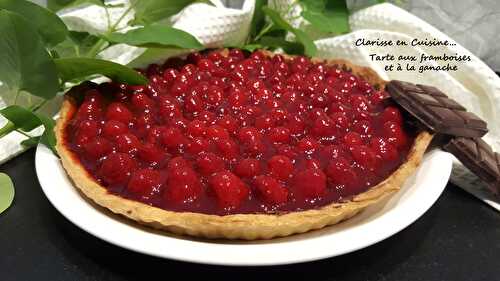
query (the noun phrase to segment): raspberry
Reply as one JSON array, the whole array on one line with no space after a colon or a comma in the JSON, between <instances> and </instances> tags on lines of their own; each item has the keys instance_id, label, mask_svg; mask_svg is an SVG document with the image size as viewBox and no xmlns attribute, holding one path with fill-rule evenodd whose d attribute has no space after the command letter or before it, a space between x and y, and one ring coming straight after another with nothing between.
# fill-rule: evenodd
<instances>
[{"instance_id":1,"label":"raspberry","mask_svg":"<svg viewBox=\"0 0 500 281\"><path fill-rule=\"evenodd\" d=\"M235 168L235 172L238 176L243 177L250 177L248 178L258 175L260 172L260 163L258 160L251 158L247 158L249 159L244 159L239 162Z\"/></svg>"},{"instance_id":2,"label":"raspberry","mask_svg":"<svg viewBox=\"0 0 500 281\"><path fill-rule=\"evenodd\" d=\"M148 169L141 169L134 172L130 178L127 186L127 190L132 193L148 198L153 195L160 192L160 188L163 182L161 177L160 172L154 170Z\"/></svg>"},{"instance_id":3,"label":"raspberry","mask_svg":"<svg viewBox=\"0 0 500 281\"><path fill-rule=\"evenodd\" d=\"M207 137L214 140L222 139L226 139L229 138L229 134L226 129L218 125L213 125L207 128Z\"/></svg>"},{"instance_id":4,"label":"raspberry","mask_svg":"<svg viewBox=\"0 0 500 281\"><path fill-rule=\"evenodd\" d=\"M146 142L153 144L159 144L160 142L162 132L166 130L166 127L160 126L153 126L148 132L146 138Z\"/></svg>"},{"instance_id":5,"label":"raspberry","mask_svg":"<svg viewBox=\"0 0 500 281\"><path fill-rule=\"evenodd\" d=\"M319 143L314 139L313 138L308 136L300 140L297 144L297 148L298 150L309 154L313 152L319 147Z\"/></svg>"},{"instance_id":6,"label":"raspberry","mask_svg":"<svg viewBox=\"0 0 500 281\"><path fill-rule=\"evenodd\" d=\"M330 136L334 134L334 122L327 116L319 116L314 122L312 130L316 136Z\"/></svg>"},{"instance_id":7,"label":"raspberry","mask_svg":"<svg viewBox=\"0 0 500 281\"><path fill-rule=\"evenodd\" d=\"M273 127L274 127L276 121L272 116L268 115L263 115L261 116L260 116L255 119L255 127L262 130L267 130Z\"/></svg>"},{"instance_id":8,"label":"raspberry","mask_svg":"<svg viewBox=\"0 0 500 281\"><path fill-rule=\"evenodd\" d=\"M168 163L167 168L168 172L171 172L176 169L184 167L190 167L189 163L183 158L179 156L171 159Z\"/></svg>"},{"instance_id":9,"label":"raspberry","mask_svg":"<svg viewBox=\"0 0 500 281\"><path fill-rule=\"evenodd\" d=\"M214 72L216 66L213 62L213 61L206 59L199 59L197 62L197 64L198 68L202 71Z\"/></svg>"},{"instance_id":10,"label":"raspberry","mask_svg":"<svg viewBox=\"0 0 500 281\"><path fill-rule=\"evenodd\" d=\"M328 165L326 169L326 173L330 179L334 184L347 186L351 184L356 181L357 176L350 164L348 160L342 157L338 157L331 160Z\"/></svg>"},{"instance_id":11,"label":"raspberry","mask_svg":"<svg viewBox=\"0 0 500 281\"><path fill-rule=\"evenodd\" d=\"M355 132L359 133L362 137L365 136L370 136L372 135L374 131L372 125L369 121L365 120L361 120L361 121L356 122L353 127L354 132Z\"/></svg>"},{"instance_id":12,"label":"raspberry","mask_svg":"<svg viewBox=\"0 0 500 281\"><path fill-rule=\"evenodd\" d=\"M248 95L244 90L239 88L231 89L228 95L228 101L231 106L235 108L238 107L240 107L244 105L248 102L248 98L247 95Z\"/></svg>"},{"instance_id":13,"label":"raspberry","mask_svg":"<svg viewBox=\"0 0 500 281\"><path fill-rule=\"evenodd\" d=\"M317 169L307 169L297 173L294 178L294 186L296 190L306 198L311 199L323 196L326 192L326 176L321 170Z\"/></svg>"},{"instance_id":14,"label":"raspberry","mask_svg":"<svg viewBox=\"0 0 500 281\"><path fill-rule=\"evenodd\" d=\"M269 170L271 175L276 178L282 180L287 180L291 175L293 171L294 167L292 162L288 157L281 155L276 155L272 157L271 157L268 163Z\"/></svg>"},{"instance_id":15,"label":"raspberry","mask_svg":"<svg viewBox=\"0 0 500 281\"><path fill-rule=\"evenodd\" d=\"M378 137L371 140L370 145L371 149L375 152L377 156L381 157L384 161L396 161L399 157L397 151L397 149L386 140L382 138Z\"/></svg>"},{"instance_id":16,"label":"raspberry","mask_svg":"<svg viewBox=\"0 0 500 281\"><path fill-rule=\"evenodd\" d=\"M379 91L372 93L369 98L370 102L371 105L376 107L381 106L386 103L389 99L390 98L389 94L384 91Z\"/></svg>"},{"instance_id":17,"label":"raspberry","mask_svg":"<svg viewBox=\"0 0 500 281\"><path fill-rule=\"evenodd\" d=\"M210 86L207 93L206 98L206 102L211 105L215 106L220 105L222 100L224 96L223 90L220 87L216 86Z\"/></svg>"},{"instance_id":18,"label":"raspberry","mask_svg":"<svg viewBox=\"0 0 500 281\"><path fill-rule=\"evenodd\" d=\"M240 142L249 144L254 143L261 140L263 136L262 135L256 128L252 127L244 127L243 129L242 127L238 133L238 138Z\"/></svg>"},{"instance_id":19,"label":"raspberry","mask_svg":"<svg viewBox=\"0 0 500 281\"><path fill-rule=\"evenodd\" d=\"M152 164L158 164L165 159L165 153L160 149L153 144L149 143L147 143L139 147L138 157L144 161L146 161Z\"/></svg>"},{"instance_id":20,"label":"raspberry","mask_svg":"<svg viewBox=\"0 0 500 281\"><path fill-rule=\"evenodd\" d=\"M168 120L173 117L178 117L182 115L180 110L180 106L178 102L173 98L169 96L161 96L159 102L159 111L160 117L161 115L164 120Z\"/></svg>"},{"instance_id":21,"label":"raspberry","mask_svg":"<svg viewBox=\"0 0 500 281\"><path fill-rule=\"evenodd\" d=\"M280 143L288 143L290 140L290 131L288 128L284 127L275 127L277 128L273 128L269 133L269 137L273 142Z\"/></svg>"},{"instance_id":22,"label":"raspberry","mask_svg":"<svg viewBox=\"0 0 500 281\"><path fill-rule=\"evenodd\" d=\"M98 173L105 183L110 184L108 185L122 184L126 183L132 171L136 169L137 165L136 161L127 154L123 153L112 153L106 157L103 161L98 171Z\"/></svg>"},{"instance_id":23,"label":"raspberry","mask_svg":"<svg viewBox=\"0 0 500 281\"><path fill-rule=\"evenodd\" d=\"M191 168L187 166L181 166L170 169L168 175L167 188L165 193L164 191L164 200L172 202L176 204L183 204L192 202L199 198L202 192L202 187L199 179L195 172Z\"/></svg>"},{"instance_id":24,"label":"raspberry","mask_svg":"<svg viewBox=\"0 0 500 281\"><path fill-rule=\"evenodd\" d=\"M113 120L111 120L104 123L104 126L102 130L102 135L110 140L114 140L115 137L119 135L123 134L127 132L127 126L121 122Z\"/></svg>"},{"instance_id":25,"label":"raspberry","mask_svg":"<svg viewBox=\"0 0 500 281\"><path fill-rule=\"evenodd\" d=\"M215 143L218 149L224 157L228 159L232 159L239 155L239 147L232 139L224 138L219 138L215 140Z\"/></svg>"},{"instance_id":26,"label":"raspberry","mask_svg":"<svg viewBox=\"0 0 500 281\"><path fill-rule=\"evenodd\" d=\"M108 154L113 151L113 146L111 142L106 139L101 137L98 137L83 145L83 147L87 157L91 160L96 160Z\"/></svg>"},{"instance_id":27,"label":"raspberry","mask_svg":"<svg viewBox=\"0 0 500 281\"><path fill-rule=\"evenodd\" d=\"M107 109L106 114L105 116L107 120L113 120L121 122L125 124L127 124L132 120L133 116L132 114L127 107L120 103L114 103L110 104Z\"/></svg>"},{"instance_id":28,"label":"raspberry","mask_svg":"<svg viewBox=\"0 0 500 281\"><path fill-rule=\"evenodd\" d=\"M191 113L198 112L202 111L204 108L204 103L200 97L197 95L189 94L185 97L184 102L184 106L185 112Z\"/></svg>"},{"instance_id":29,"label":"raspberry","mask_svg":"<svg viewBox=\"0 0 500 281\"><path fill-rule=\"evenodd\" d=\"M207 140L201 137L197 137L187 144L187 150L190 152L188 153L197 154L201 152L209 150L210 142Z\"/></svg>"},{"instance_id":30,"label":"raspberry","mask_svg":"<svg viewBox=\"0 0 500 281\"><path fill-rule=\"evenodd\" d=\"M232 173L227 171L223 171L215 174L211 177L209 181L210 185L214 192L217 198L219 206L224 209L228 210L238 208L244 201L248 199L249 194L249 190L247 186L236 176Z\"/></svg>"},{"instance_id":31,"label":"raspberry","mask_svg":"<svg viewBox=\"0 0 500 281\"><path fill-rule=\"evenodd\" d=\"M209 152L205 152L207 153L201 153L196 161L196 163L197 167L200 172L201 173L205 175L210 175L216 172L219 172L225 169L225 164L223 160L219 157L213 153Z\"/></svg>"},{"instance_id":32,"label":"raspberry","mask_svg":"<svg viewBox=\"0 0 500 281\"><path fill-rule=\"evenodd\" d=\"M74 140L77 145L80 146L85 144L89 142L98 135L99 131L99 126L97 122L92 120L85 120L78 124Z\"/></svg>"},{"instance_id":33,"label":"raspberry","mask_svg":"<svg viewBox=\"0 0 500 281\"><path fill-rule=\"evenodd\" d=\"M137 153L141 145L141 144L138 138L134 135L130 133L120 135L116 136L115 141L117 146L117 150L120 152L126 153L133 154Z\"/></svg>"},{"instance_id":34,"label":"raspberry","mask_svg":"<svg viewBox=\"0 0 500 281\"><path fill-rule=\"evenodd\" d=\"M391 121L392 121L398 124L402 124L403 122L403 118L401 113L399 109L393 106L389 106L382 112L381 117L382 122L385 123Z\"/></svg>"},{"instance_id":35,"label":"raspberry","mask_svg":"<svg viewBox=\"0 0 500 281\"><path fill-rule=\"evenodd\" d=\"M141 111L147 109L152 108L153 106L153 102L146 94L142 93L136 93L131 96L131 102L135 110Z\"/></svg>"},{"instance_id":36,"label":"raspberry","mask_svg":"<svg viewBox=\"0 0 500 281\"><path fill-rule=\"evenodd\" d=\"M167 128L162 132L160 137L161 139L161 143L165 145L168 148L177 148L181 146L183 146L187 144L187 140L186 139L178 128Z\"/></svg>"},{"instance_id":37,"label":"raspberry","mask_svg":"<svg viewBox=\"0 0 500 281\"><path fill-rule=\"evenodd\" d=\"M233 117L229 115L226 115L220 119L216 122L216 124L224 128L229 132L236 132L239 126L238 121Z\"/></svg>"},{"instance_id":38,"label":"raspberry","mask_svg":"<svg viewBox=\"0 0 500 281\"><path fill-rule=\"evenodd\" d=\"M359 165L365 169L372 171L375 170L377 163L377 159L375 153L368 147L364 145L353 145L350 150L353 158Z\"/></svg>"},{"instance_id":39,"label":"raspberry","mask_svg":"<svg viewBox=\"0 0 500 281\"><path fill-rule=\"evenodd\" d=\"M206 133L206 125L202 122L198 120L192 120L187 126L187 134L192 137L200 137L205 135Z\"/></svg>"},{"instance_id":40,"label":"raspberry","mask_svg":"<svg viewBox=\"0 0 500 281\"><path fill-rule=\"evenodd\" d=\"M383 127L384 137L386 137L389 143L399 148L400 147L404 146L407 142L407 138L403 131L401 125L393 121L389 121L384 123Z\"/></svg>"},{"instance_id":41,"label":"raspberry","mask_svg":"<svg viewBox=\"0 0 500 281\"><path fill-rule=\"evenodd\" d=\"M179 73L176 69L170 68L166 69L165 70L163 73L163 77L168 84L170 84L178 77Z\"/></svg>"},{"instance_id":42,"label":"raspberry","mask_svg":"<svg viewBox=\"0 0 500 281\"><path fill-rule=\"evenodd\" d=\"M205 123L206 125L210 125L214 123L215 119L215 114L211 112L207 111L202 111L198 114L196 119L201 121Z\"/></svg>"},{"instance_id":43,"label":"raspberry","mask_svg":"<svg viewBox=\"0 0 500 281\"><path fill-rule=\"evenodd\" d=\"M363 141L359 133L353 132L348 132L344 137L344 143L347 145L359 145L363 144Z\"/></svg>"},{"instance_id":44,"label":"raspberry","mask_svg":"<svg viewBox=\"0 0 500 281\"><path fill-rule=\"evenodd\" d=\"M308 161L307 159L306 165L306 169L321 169L321 164L318 160L314 159L309 159Z\"/></svg>"},{"instance_id":45,"label":"raspberry","mask_svg":"<svg viewBox=\"0 0 500 281\"><path fill-rule=\"evenodd\" d=\"M268 176L258 176L255 180L256 187L260 195L266 203L275 205L282 204L288 201L288 197L289 193L288 191L280 182L273 178Z\"/></svg>"},{"instance_id":46,"label":"raspberry","mask_svg":"<svg viewBox=\"0 0 500 281\"><path fill-rule=\"evenodd\" d=\"M102 114L102 110L99 104L91 101L84 101L80 106L77 112L76 116L76 120L99 120Z\"/></svg>"}]
</instances>

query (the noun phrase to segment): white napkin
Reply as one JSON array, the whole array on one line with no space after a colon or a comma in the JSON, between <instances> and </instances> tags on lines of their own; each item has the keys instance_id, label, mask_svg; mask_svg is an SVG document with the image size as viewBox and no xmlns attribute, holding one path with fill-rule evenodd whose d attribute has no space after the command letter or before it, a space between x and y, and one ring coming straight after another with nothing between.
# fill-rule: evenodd
<instances>
[{"instance_id":1,"label":"white napkin","mask_svg":"<svg viewBox=\"0 0 500 281\"><path fill-rule=\"evenodd\" d=\"M500 152L500 127L495 123L500 107L500 79L486 64L450 38L438 30L417 17L391 4L386 3L373 6L356 12L350 16L350 22L353 32L345 35L330 38L320 32L308 32L314 39L319 51L318 56L326 58L345 58L357 64L371 67L385 79L397 79L436 86L469 109L489 122L490 133L484 139ZM243 42L249 30L255 2L251 0L230 1L233 8L228 8L219 1L212 1L216 6L199 3L191 5L170 19L174 27L190 32L208 47L220 47L226 44L233 45ZM451 55L456 53L471 56L472 62L458 63L459 70L455 72L425 72L421 74L407 71L395 72L384 72L385 62L371 61L368 54L418 55L422 54L441 55L444 53ZM179 54L179 51L160 49L144 49L119 44L108 49L100 54L103 58L134 66L143 66ZM105 12L101 7L95 5L64 12L61 16L71 30L85 30L94 33L103 33L108 24ZM358 37L373 40L379 39L408 40L415 38L447 40L457 45L445 47L357 47L353 44ZM451 181L468 191L500 211L500 204L493 199L478 179L460 164L455 162ZM300 6L288 9L293 0L271 0L269 5L277 10L296 27L310 31L309 23L295 16L300 15ZM22 135L15 133L0 140L0 164L23 150L18 144ZM113 22L127 7L127 1L125 7L113 8L109 13ZM428 65L437 65L434 61ZM129 15L125 22L134 15Z\"/></svg>"}]
</instances>

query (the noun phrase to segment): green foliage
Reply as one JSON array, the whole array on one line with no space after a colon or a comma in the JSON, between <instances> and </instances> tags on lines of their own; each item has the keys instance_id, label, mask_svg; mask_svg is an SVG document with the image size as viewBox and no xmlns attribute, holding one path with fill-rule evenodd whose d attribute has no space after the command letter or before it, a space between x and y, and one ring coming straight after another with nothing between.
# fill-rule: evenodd
<instances>
[{"instance_id":1,"label":"green foliage","mask_svg":"<svg viewBox=\"0 0 500 281\"><path fill-rule=\"evenodd\" d=\"M25 18L27 22L35 27L43 40L48 46L54 46L61 42L66 38L68 31L66 26L58 16L50 11L31 2L23 0L0 0L0 10L3 9L17 14Z\"/></svg>"},{"instance_id":2,"label":"green foliage","mask_svg":"<svg viewBox=\"0 0 500 281\"><path fill-rule=\"evenodd\" d=\"M300 0L303 10L300 15L309 22L316 28L321 31L329 33L340 34L346 33L350 31L349 22L349 12L347 6L346 1L334 0Z\"/></svg>"},{"instance_id":3,"label":"green foliage","mask_svg":"<svg viewBox=\"0 0 500 281\"><path fill-rule=\"evenodd\" d=\"M148 83L147 79L136 71L128 67L112 62L100 59L86 58L57 58L59 59L54 59L60 78L65 82L83 78L98 74L105 76L121 83L127 83L133 85L143 85Z\"/></svg>"},{"instance_id":4,"label":"green foliage","mask_svg":"<svg viewBox=\"0 0 500 281\"><path fill-rule=\"evenodd\" d=\"M265 14L270 18L272 22L277 28L285 30L294 34L298 43L302 44L304 48L304 53L309 56L314 56L317 50L317 49L314 43L305 32L299 29L293 27L287 22L283 19L279 13L274 10L264 6L262 9Z\"/></svg>"},{"instance_id":5,"label":"green foliage","mask_svg":"<svg viewBox=\"0 0 500 281\"><path fill-rule=\"evenodd\" d=\"M150 25L132 30L125 33L113 33L106 37L109 41L116 43L124 43L129 45L145 47L152 47L156 48L161 47L175 47L189 49L202 49L203 45L193 36L186 32L169 26L156 24L154 25Z\"/></svg>"},{"instance_id":6,"label":"green foliage","mask_svg":"<svg viewBox=\"0 0 500 281\"><path fill-rule=\"evenodd\" d=\"M56 67L51 58L37 32L33 29L31 24L23 17L15 13L5 10L0 10L0 81L4 82L14 92L21 91L25 91L37 96L48 99L54 97L59 89L59 84Z\"/></svg>"},{"instance_id":7,"label":"green foliage","mask_svg":"<svg viewBox=\"0 0 500 281\"><path fill-rule=\"evenodd\" d=\"M140 24L142 25L151 24L167 18L178 13L187 6L198 1L194 0L132 0L132 4L134 8L135 12L135 17L132 24Z\"/></svg>"},{"instance_id":8,"label":"green foliage","mask_svg":"<svg viewBox=\"0 0 500 281\"><path fill-rule=\"evenodd\" d=\"M51 10L56 12L63 9L71 7L74 7L86 4L92 4L101 6L105 6L105 1L103 0L48 0L47 3L47 7Z\"/></svg>"},{"instance_id":9,"label":"green foliage","mask_svg":"<svg viewBox=\"0 0 500 281\"><path fill-rule=\"evenodd\" d=\"M14 129L19 129L23 131L28 132L40 126L44 126L45 130L39 140L50 148L55 152L56 139L53 130L55 123L53 119L40 114L37 114L29 110L17 105L13 105L0 110L0 113L14 125Z\"/></svg>"},{"instance_id":10,"label":"green foliage","mask_svg":"<svg viewBox=\"0 0 500 281\"><path fill-rule=\"evenodd\" d=\"M57 45L52 51L56 51L55 52L57 58L64 57L80 57L85 56L100 39L99 37L92 35L86 32L69 31L68 36L66 40Z\"/></svg>"},{"instance_id":11,"label":"green foliage","mask_svg":"<svg viewBox=\"0 0 500 281\"><path fill-rule=\"evenodd\" d=\"M250 32L249 37L253 38L257 35L260 30L264 27L265 23L265 15L262 9L262 7L266 6L268 1L266 0L256 0L255 2L254 13L252 17Z\"/></svg>"},{"instance_id":12,"label":"green foliage","mask_svg":"<svg viewBox=\"0 0 500 281\"><path fill-rule=\"evenodd\" d=\"M6 209L10 207L13 201L15 193L13 184L10 178L7 174L4 173L0 173L0 213L4 212Z\"/></svg>"}]
</instances>

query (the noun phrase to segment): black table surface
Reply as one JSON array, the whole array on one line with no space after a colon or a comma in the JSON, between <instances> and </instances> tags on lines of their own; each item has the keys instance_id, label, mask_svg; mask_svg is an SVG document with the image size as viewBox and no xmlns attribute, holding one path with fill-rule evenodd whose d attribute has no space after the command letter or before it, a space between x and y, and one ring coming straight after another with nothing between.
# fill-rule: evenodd
<instances>
[{"instance_id":1,"label":"black table surface","mask_svg":"<svg viewBox=\"0 0 500 281\"><path fill-rule=\"evenodd\" d=\"M35 173L33 149L26 153L0 166L0 171L11 175L16 187L16 198L10 209L0 215L0 280L148 280L152 279L183 280L300 280L304 279L313 280L471 280L500 280L500 215L491 208L450 183L439 200L419 219L405 230L373 246L345 255L315 262L275 267L229 267L194 264L155 258L126 250L104 242L79 229L53 208L41 190Z\"/></svg>"}]
</instances>

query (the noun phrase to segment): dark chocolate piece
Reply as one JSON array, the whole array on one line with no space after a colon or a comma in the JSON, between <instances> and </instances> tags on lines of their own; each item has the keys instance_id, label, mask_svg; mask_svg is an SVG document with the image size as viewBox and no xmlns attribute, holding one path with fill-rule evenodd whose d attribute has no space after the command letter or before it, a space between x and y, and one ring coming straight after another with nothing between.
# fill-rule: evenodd
<instances>
[{"instance_id":1,"label":"dark chocolate piece","mask_svg":"<svg viewBox=\"0 0 500 281\"><path fill-rule=\"evenodd\" d=\"M473 138L455 137L448 142L444 147L445 150L453 154L466 167L470 170L482 180L487 183L490 188L494 193L499 194L500 192L500 155L492 150L491 146L479 138Z\"/></svg>"},{"instance_id":2,"label":"dark chocolate piece","mask_svg":"<svg viewBox=\"0 0 500 281\"><path fill-rule=\"evenodd\" d=\"M487 123L473 113L465 111L467 110L455 101L449 98L442 92L435 87L415 84L395 80L389 82L386 87L387 91L396 102L413 116L426 126L430 130L436 133L467 137L481 137L488 132Z\"/></svg>"}]
</instances>

